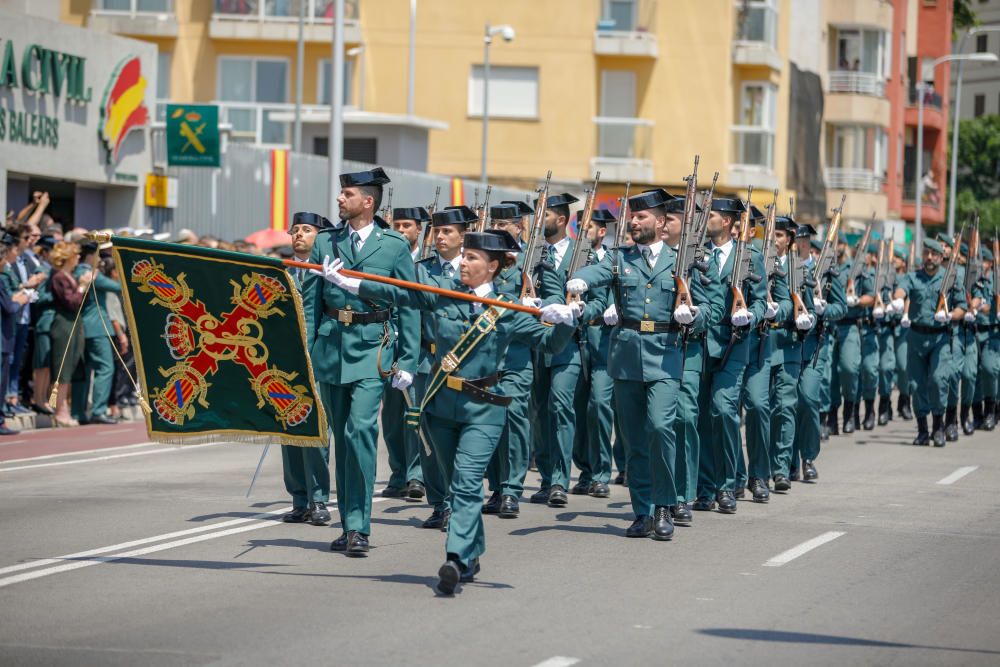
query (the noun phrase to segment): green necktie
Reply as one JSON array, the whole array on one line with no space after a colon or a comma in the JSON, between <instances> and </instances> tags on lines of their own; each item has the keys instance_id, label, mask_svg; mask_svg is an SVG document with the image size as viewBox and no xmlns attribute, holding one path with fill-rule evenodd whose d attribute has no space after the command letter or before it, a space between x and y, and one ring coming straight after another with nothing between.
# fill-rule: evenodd
<instances>
[{"instance_id":1,"label":"green necktie","mask_svg":"<svg viewBox=\"0 0 1000 667\"><path fill-rule=\"evenodd\" d=\"M356 259L358 255L360 248L360 234L356 231L352 231L350 235L351 246L352 254L352 259Z\"/></svg>"}]
</instances>

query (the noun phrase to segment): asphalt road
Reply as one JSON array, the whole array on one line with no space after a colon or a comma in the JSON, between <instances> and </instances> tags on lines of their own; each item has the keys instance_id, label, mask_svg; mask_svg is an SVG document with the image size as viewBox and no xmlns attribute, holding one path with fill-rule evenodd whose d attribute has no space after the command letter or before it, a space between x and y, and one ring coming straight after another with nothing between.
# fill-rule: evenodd
<instances>
[{"instance_id":1,"label":"asphalt road","mask_svg":"<svg viewBox=\"0 0 1000 667\"><path fill-rule=\"evenodd\" d=\"M151 445L136 425L26 434L0 445L0 665L281 665L294 663L537 666L630 664L751 665L1000 665L1000 472L1000 431L981 433L941 449L911 447L913 423L895 421L885 428L824 443L817 484L798 483L765 506L742 501L735 516L696 512L693 528L679 528L672 543L625 539L622 534L631 519L625 488L615 486L610 500L571 496L567 509L523 504L519 520L486 519L488 549L479 579L452 598L436 594L436 571L443 558L443 533L418 528L429 508L395 499L375 502L371 555L355 560L327 551L337 528L282 524L275 519L288 507L277 450L273 447L251 500L243 497L262 448L228 444L181 448ZM379 476L387 477L382 451Z\"/></svg>"}]
</instances>

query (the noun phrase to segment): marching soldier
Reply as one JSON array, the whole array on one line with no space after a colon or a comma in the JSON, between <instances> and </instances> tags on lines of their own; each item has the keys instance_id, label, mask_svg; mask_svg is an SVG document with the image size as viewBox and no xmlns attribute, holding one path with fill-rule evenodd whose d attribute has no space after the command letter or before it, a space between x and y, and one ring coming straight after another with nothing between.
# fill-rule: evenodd
<instances>
[{"instance_id":1,"label":"marching soldier","mask_svg":"<svg viewBox=\"0 0 1000 667\"><path fill-rule=\"evenodd\" d=\"M860 256L857 261L865 262L861 272L865 277L871 291L871 304L865 307L859 324L861 359L858 388L858 395L864 402L864 411L860 424L864 430L869 431L875 429L876 419L875 401L878 391L878 385L880 350L878 334L873 313L875 302L875 264L878 254L878 243L870 243L867 247L859 250ZM855 414L860 412L859 404L855 404Z\"/></svg>"},{"instance_id":2,"label":"marching soldier","mask_svg":"<svg viewBox=\"0 0 1000 667\"><path fill-rule=\"evenodd\" d=\"M958 326L959 330L957 337L960 342L959 346L963 353L961 360L960 422L964 435L972 435L975 431L974 419L969 415L973 404L980 357L980 348L977 338L977 314L983 303L983 279L979 278L967 293L968 309ZM962 242L960 261L965 272L969 272L969 246ZM965 285L966 279L960 284Z\"/></svg>"},{"instance_id":3,"label":"marching soldier","mask_svg":"<svg viewBox=\"0 0 1000 667\"><path fill-rule=\"evenodd\" d=\"M895 271L890 268L884 284L878 296L882 305L873 307L872 312L873 327L877 335L878 359L878 391L877 422L879 426L885 426L892 418L891 392L896 380L897 354L895 348L896 331L901 313L896 313L892 307L893 295L895 288ZM884 271L884 267L876 265L875 272ZM889 258L888 262L893 263L893 258Z\"/></svg>"},{"instance_id":4,"label":"marching soldier","mask_svg":"<svg viewBox=\"0 0 1000 667\"><path fill-rule=\"evenodd\" d=\"M895 310L894 314L897 324L895 328L894 345L896 356L896 381L899 394L897 400L897 415L902 419L908 421L913 419L911 403L912 385L908 371L908 327L901 324L904 313ZM909 252L906 248L896 247L895 252L895 272L893 284L893 291L906 274ZM890 300L888 307L892 305Z\"/></svg>"},{"instance_id":5,"label":"marching soldier","mask_svg":"<svg viewBox=\"0 0 1000 667\"><path fill-rule=\"evenodd\" d=\"M907 275L897 285L893 306L894 310L903 311L905 298L909 297L909 310L904 313L901 325L910 327L908 338L908 369L914 386L920 388L915 394L915 409L918 431L913 445L929 445L932 439L935 446L942 447L946 444L944 420L951 377L952 352L950 325L964 317L966 303L963 289L957 278L947 293L942 294L943 281L947 272L942 265L944 250L939 242L927 238L923 243L922 268ZM933 433L928 431L927 414L933 417ZM941 295L945 297L943 304L939 303Z\"/></svg>"},{"instance_id":6,"label":"marching soldier","mask_svg":"<svg viewBox=\"0 0 1000 667\"><path fill-rule=\"evenodd\" d=\"M310 523L317 526L327 524L331 517L326 505L329 500L330 485L329 464L329 447L307 447L281 446L282 460L285 488L292 497L293 510L282 517L283 521L289 523ZM328 230L333 226L326 218L315 213L299 212L294 214L290 230L294 260L308 263L317 234L322 230ZM317 279L303 268L290 269L295 286L301 294L305 285Z\"/></svg>"},{"instance_id":7,"label":"marching soldier","mask_svg":"<svg viewBox=\"0 0 1000 667\"><path fill-rule=\"evenodd\" d=\"M120 283L97 271L91 289L87 292L81 315L84 327L85 341L83 368L84 376L82 380L74 380L71 388L73 417L81 424L116 424L116 420L107 414L114 372L113 353L108 331L102 321L102 313L106 292L122 293ZM73 274L78 280L82 274L93 272L99 259L97 242L82 243L80 263ZM89 416L87 409L89 395L91 401ZM104 311L103 318L107 322L107 315ZM91 371L93 371L93 381L91 384Z\"/></svg>"},{"instance_id":8,"label":"marching soldier","mask_svg":"<svg viewBox=\"0 0 1000 667\"><path fill-rule=\"evenodd\" d=\"M944 430L946 441L953 442L958 440L958 409L963 370L963 361L965 354L965 345L966 341L962 331L962 319L951 321L950 356L952 362L948 369L949 374L947 404L945 413ZM955 238L947 234L939 233L936 238L943 250L943 258L940 264L942 271L947 271L949 265L953 260L956 264L955 271L955 285L964 287L965 275L965 267L961 265L959 258L959 249L956 245Z\"/></svg>"},{"instance_id":9,"label":"marching soldier","mask_svg":"<svg viewBox=\"0 0 1000 667\"><path fill-rule=\"evenodd\" d=\"M343 534L331 543L331 549L352 556L368 555L372 497L375 479L379 408L385 385L384 375L395 361L400 369L391 382L400 391L409 388L416 370L419 323L418 313L405 307L396 310L387 303L361 299L318 279L302 288L308 345L320 396L332 427L337 503ZM348 268L413 281L415 272L407 241L375 214L381 204L382 186L390 181L381 167L369 171L340 174L341 191L337 199L341 224L317 237L309 261L323 263L325 268L339 259ZM391 322L398 317L398 359L397 338Z\"/></svg>"},{"instance_id":10,"label":"marching soldier","mask_svg":"<svg viewBox=\"0 0 1000 667\"><path fill-rule=\"evenodd\" d=\"M861 326L868 308L874 304L873 285L869 274L863 268L858 275L853 294L847 294L846 301L848 308L846 315L834 325L831 355L831 402L830 427L833 434L838 435L837 415L842 397L844 410L842 427L844 435L853 433L859 421L856 415L859 396L862 354L862 337ZM850 259L846 235L840 233L838 239L838 279L846 292L853 262L865 262L865 248L858 247L856 257Z\"/></svg>"},{"instance_id":11,"label":"marching soldier","mask_svg":"<svg viewBox=\"0 0 1000 667\"><path fill-rule=\"evenodd\" d=\"M631 215L630 234L635 245L629 249L613 249L600 264L583 267L567 284L568 292L580 294L595 288L609 286L617 307L618 319L610 341L608 371L614 382L615 404L627 459L626 465L631 501L635 519L625 533L627 537L671 540L674 530L672 507L678 500L675 480L676 438L675 426L679 386L683 371L682 332L685 325L700 327L721 315L721 300L714 301L710 308L682 305L675 308L676 288L672 272L676 255L661 239L666 220L664 205L673 198L662 189L645 192L627 200ZM700 282L693 281L691 289L694 302L708 302Z\"/></svg>"},{"instance_id":12,"label":"marching soldier","mask_svg":"<svg viewBox=\"0 0 1000 667\"><path fill-rule=\"evenodd\" d=\"M992 432L996 425L997 413L998 380L1000 382L1000 313L997 308L998 303L997 292L1000 286L995 283L993 265L996 260L991 250L983 246L982 251L984 266L984 280L982 305L977 315L977 341L979 345L981 361L977 378L974 402L974 416L977 421L976 428Z\"/></svg>"},{"instance_id":13,"label":"marching soldier","mask_svg":"<svg viewBox=\"0 0 1000 667\"><path fill-rule=\"evenodd\" d=\"M427 210L422 206L405 208L394 208L392 214L392 228L398 233L409 243L411 259L415 262L420 259L421 249L419 245L423 225L431 219Z\"/></svg>"}]
</instances>

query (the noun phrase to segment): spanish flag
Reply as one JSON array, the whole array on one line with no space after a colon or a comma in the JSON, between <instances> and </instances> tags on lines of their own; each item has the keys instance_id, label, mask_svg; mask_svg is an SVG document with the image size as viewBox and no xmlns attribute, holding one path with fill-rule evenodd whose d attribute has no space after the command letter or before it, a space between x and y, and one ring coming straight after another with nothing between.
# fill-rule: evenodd
<instances>
[{"instance_id":1,"label":"spanish flag","mask_svg":"<svg viewBox=\"0 0 1000 667\"><path fill-rule=\"evenodd\" d=\"M149 113L145 103L145 91L147 82L142 75L140 57L132 56L122 61L116 69L105 92L101 106L101 122L99 134L108 152L108 163L117 162L120 147L125 137L134 129L141 128L149 121Z\"/></svg>"}]
</instances>

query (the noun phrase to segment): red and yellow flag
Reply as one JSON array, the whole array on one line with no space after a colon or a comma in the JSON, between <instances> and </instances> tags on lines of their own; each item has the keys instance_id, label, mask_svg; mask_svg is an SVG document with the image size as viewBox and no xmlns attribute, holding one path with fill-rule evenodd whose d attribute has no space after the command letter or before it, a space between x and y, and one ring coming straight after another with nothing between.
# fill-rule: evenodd
<instances>
[{"instance_id":1,"label":"red and yellow flag","mask_svg":"<svg viewBox=\"0 0 1000 667\"><path fill-rule=\"evenodd\" d=\"M117 162L120 147L125 137L133 130L143 126L149 121L149 113L145 103L145 91L147 83L141 72L141 62L139 56L131 56L122 61L116 69L110 80L101 104L101 123L99 127L99 134L108 152L108 164Z\"/></svg>"}]
</instances>

